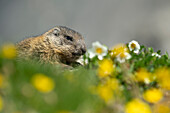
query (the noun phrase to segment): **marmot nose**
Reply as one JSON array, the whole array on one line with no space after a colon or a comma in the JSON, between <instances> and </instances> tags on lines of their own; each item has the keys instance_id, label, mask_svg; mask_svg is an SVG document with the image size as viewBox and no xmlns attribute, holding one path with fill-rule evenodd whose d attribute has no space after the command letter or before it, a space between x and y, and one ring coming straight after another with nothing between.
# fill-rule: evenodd
<instances>
[{"instance_id":1,"label":"marmot nose","mask_svg":"<svg viewBox=\"0 0 170 113\"><path fill-rule=\"evenodd\" d=\"M86 49L82 48L81 50L83 55L84 54L86 53Z\"/></svg>"}]
</instances>

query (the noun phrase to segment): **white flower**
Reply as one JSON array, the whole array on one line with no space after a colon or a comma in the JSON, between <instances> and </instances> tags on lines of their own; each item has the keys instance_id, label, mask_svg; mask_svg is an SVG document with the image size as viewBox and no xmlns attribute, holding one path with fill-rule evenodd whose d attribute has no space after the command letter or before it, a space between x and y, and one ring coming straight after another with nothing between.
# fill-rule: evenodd
<instances>
[{"instance_id":1,"label":"white flower","mask_svg":"<svg viewBox=\"0 0 170 113\"><path fill-rule=\"evenodd\" d=\"M150 82L151 81L147 78L145 78L144 81L145 84L149 84Z\"/></svg>"},{"instance_id":2,"label":"white flower","mask_svg":"<svg viewBox=\"0 0 170 113\"><path fill-rule=\"evenodd\" d=\"M139 53L140 47L139 43L137 41L133 40L130 42L129 42L128 46L130 50L130 51L134 51L134 53Z\"/></svg>"},{"instance_id":3,"label":"white flower","mask_svg":"<svg viewBox=\"0 0 170 113\"><path fill-rule=\"evenodd\" d=\"M153 54L152 52L152 56L157 56L155 57L161 58L161 54L160 56L159 54L154 52Z\"/></svg>"},{"instance_id":4,"label":"white flower","mask_svg":"<svg viewBox=\"0 0 170 113\"><path fill-rule=\"evenodd\" d=\"M95 41L92 45L92 48L87 51L87 53L89 56L89 58L93 58L93 57L97 56L99 60L102 60L105 55L106 57L107 53L107 46L106 48L103 44L102 46L98 41L96 43Z\"/></svg>"},{"instance_id":5,"label":"white flower","mask_svg":"<svg viewBox=\"0 0 170 113\"><path fill-rule=\"evenodd\" d=\"M125 60L127 60L131 58L131 55L127 52L122 52L124 53L120 53L117 57L117 61L119 61L121 63L125 62Z\"/></svg>"},{"instance_id":6,"label":"white flower","mask_svg":"<svg viewBox=\"0 0 170 113\"><path fill-rule=\"evenodd\" d=\"M81 64L81 65L85 65L88 64L88 59L83 59L83 56L80 57L80 58L75 61Z\"/></svg>"}]
</instances>

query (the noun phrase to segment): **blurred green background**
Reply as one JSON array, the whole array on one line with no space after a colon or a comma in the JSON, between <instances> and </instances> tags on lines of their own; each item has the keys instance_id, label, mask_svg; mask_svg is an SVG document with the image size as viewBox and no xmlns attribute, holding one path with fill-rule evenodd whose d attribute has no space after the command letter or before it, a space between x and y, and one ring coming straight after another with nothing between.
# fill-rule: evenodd
<instances>
[{"instance_id":1,"label":"blurred green background","mask_svg":"<svg viewBox=\"0 0 170 113\"><path fill-rule=\"evenodd\" d=\"M88 47L92 44L91 43L97 40L110 47L118 43L124 43L134 39L147 46L151 46L156 50L160 49L164 52L166 51L170 52L169 46L170 40L170 0L0 0L0 44L7 42L17 42L27 37L34 36L41 34L51 28L57 25L67 26L76 30L80 32L85 38L86 43Z\"/></svg>"}]
</instances>

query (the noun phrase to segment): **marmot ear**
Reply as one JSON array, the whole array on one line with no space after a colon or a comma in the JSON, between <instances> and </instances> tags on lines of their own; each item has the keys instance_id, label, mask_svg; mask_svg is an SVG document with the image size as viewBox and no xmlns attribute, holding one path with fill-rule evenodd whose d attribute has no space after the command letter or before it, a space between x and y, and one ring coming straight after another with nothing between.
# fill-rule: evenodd
<instances>
[{"instance_id":1,"label":"marmot ear","mask_svg":"<svg viewBox=\"0 0 170 113\"><path fill-rule=\"evenodd\" d=\"M55 28L53 31L53 33L55 36L59 36L60 32L60 29L59 28Z\"/></svg>"}]
</instances>

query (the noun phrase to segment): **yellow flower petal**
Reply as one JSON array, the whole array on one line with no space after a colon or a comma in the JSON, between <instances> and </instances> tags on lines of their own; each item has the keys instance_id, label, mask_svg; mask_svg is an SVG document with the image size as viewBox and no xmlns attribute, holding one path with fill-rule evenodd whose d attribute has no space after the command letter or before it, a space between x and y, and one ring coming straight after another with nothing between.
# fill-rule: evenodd
<instances>
[{"instance_id":1,"label":"yellow flower petal","mask_svg":"<svg viewBox=\"0 0 170 113\"><path fill-rule=\"evenodd\" d=\"M143 82L147 83L151 82L151 80L152 74L149 72L144 68L140 68L135 74L135 77L138 82Z\"/></svg>"},{"instance_id":2,"label":"yellow flower petal","mask_svg":"<svg viewBox=\"0 0 170 113\"><path fill-rule=\"evenodd\" d=\"M1 96L0 97L0 111L2 111L3 107L3 100Z\"/></svg>"},{"instance_id":3,"label":"yellow flower petal","mask_svg":"<svg viewBox=\"0 0 170 113\"><path fill-rule=\"evenodd\" d=\"M5 58L10 59L14 59L15 58L17 53L16 48L14 44L7 44L3 46L2 47L2 56Z\"/></svg>"},{"instance_id":4,"label":"yellow flower petal","mask_svg":"<svg viewBox=\"0 0 170 113\"><path fill-rule=\"evenodd\" d=\"M115 46L114 46L111 51L111 56L114 57L118 56L121 52L122 53L128 52L129 53L127 46L124 44L119 44Z\"/></svg>"},{"instance_id":5,"label":"yellow flower petal","mask_svg":"<svg viewBox=\"0 0 170 113\"><path fill-rule=\"evenodd\" d=\"M113 78L110 79L109 78L106 82L106 85L112 89L113 90L115 90L113 91L119 90L119 81L117 79Z\"/></svg>"},{"instance_id":6,"label":"yellow flower petal","mask_svg":"<svg viewBox=\"0 0 170 113\"><path fill-rule=\"evenodd\" d=\"M99 77L106 77L110 75L111 75L114 70L114 66L112 60L108 59L105 59L100 62L99 63L98 73Z\"/></svg>"},{"instance_id":7,"label":"yellow flower petal","mask_svg":"<svg viewBox=\"0 0 170 113\"><path fill-rule=\"evenodd\" d=\"M151 110L149 106L141 100L139 99L134 99L132 100L126 104L125 109L125 113L151 113Z\"/></svg>"},{"instance_id":8,"label":"yellow flower petal","mask_svg":"<svg viewBox=\"0 0 170 113\"><path fill-rule=\"evenodd\" d=\"M161 87L165 89L170 90L170 82L169 84L170 78L170 68L164 67L160 67L162 68L158 68L155 72L155 76L156 76L159 83Z\"/></svg>"},{"instance_id":9,"label":"yellow flower petal","mask_svg":"<svg viewBox=\"0 0 170 113\"><path fill-rule=\"evenodd\" d=\"M2 74L0 74L0 88L4 87L3 86L4 79Z\"/></svg>"},{"instance_id":10,"label":"yellow flower petal","mask_svg":"<svg viewBox=\"0 0 170 113\"><path fill-rule=\"evenodd\" d=\"M155 105L153 109L154 113L170 113L170 108L168 104L160 103L162 104L159 104Z\"/></svg>"},{"instance_id":11,"label":"yellow flower petal","mask_svg":"<svg viewBox=\"0 0 170 113\"><path fill-rule=\"evenodd\" d=\"M100 97L107 103L108 101L113 99L113 92L111 88L106 86L107 85L102 85L104 86L100 85L97 87L97 91Z\"/></svg>"},{"instance_id":12,"label":"yellow flower petal","mask_svg":"<svg viewBox=\"0 0 170 113\"><path fill-rule=\"evenodd\" d=\"M71 112L66 110L62 110L62 111L55 112L58 113L73 113Z\"/></svg>"},{"instance_id":13,"label":"yellow flower petal","mask_svg":"<svg viewBox=\"0 0 170 113\"><path fill-rule=\"evenodd\" d=\"M161 100L163 96L162 92L158 89L154 88L150 89L144 92L143 97L145 100L151 103L156 103Z\"/></svg>"},{"instance_id":14,"label":"yellow flower petal","mask_svg":"<svg viewBox=\"0 0 170 113\"><path fill-rule=\"evenodd\" d=\"M35 88L39 91L45 93L51 92L54 88L54 81L50 78L47 76L43 74L35 74L32 79L32 83Z\"/></svg>"}]
</instances>

